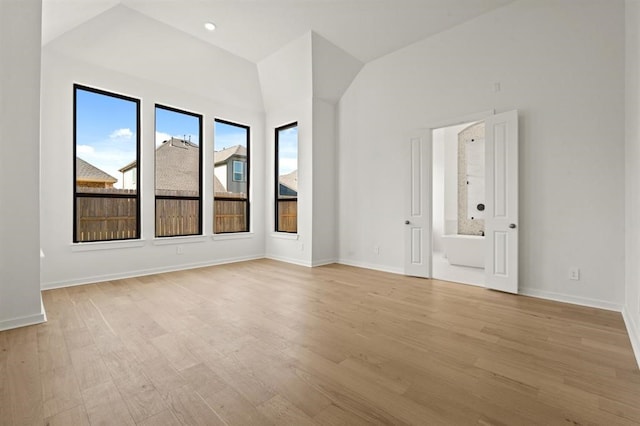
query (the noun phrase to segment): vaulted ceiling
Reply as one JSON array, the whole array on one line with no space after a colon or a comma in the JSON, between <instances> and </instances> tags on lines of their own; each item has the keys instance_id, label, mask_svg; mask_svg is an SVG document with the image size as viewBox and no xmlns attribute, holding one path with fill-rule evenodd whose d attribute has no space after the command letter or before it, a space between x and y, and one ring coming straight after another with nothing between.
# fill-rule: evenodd
<instances>
[{"instance_id":1,"label":"vaulted ceiling","mask_svg":"<svg viewBox=\"0 0 640 426\"><path fill-rule=\"evenodd\" d=\"M360 61L365 63L509 3L514 0L177 0L43 0L43 28L42 37L44 45L75 28L84 24L115 7L123 6L233 54L255 63L260 61L309 31L313 31L339 47ZM218 28L212 32L205 30L204 23L208 21L214 22Z\"/></svg>"}]
</instances>

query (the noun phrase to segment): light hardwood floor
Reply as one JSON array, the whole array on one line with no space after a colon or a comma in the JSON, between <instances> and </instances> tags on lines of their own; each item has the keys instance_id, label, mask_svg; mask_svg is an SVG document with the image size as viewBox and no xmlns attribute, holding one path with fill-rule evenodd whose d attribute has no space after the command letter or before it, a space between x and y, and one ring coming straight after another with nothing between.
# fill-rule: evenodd
<instances>
[{"instance_id":1,"label":"light hardwood floor","mask_svg":"<svg viewBox=\"0 0 640 426\"><path fill-rule=\"evenodd\" d=\"M494 292L476 287L401 276L338 265L310 269L267 260L248 262L47 291L43 293L48 323L0 333L0 424L5 425L219 425L312 425L418 424L545 425L619 425L640 423L640 375L620 313Z\"/></svg>"}]
</instances>

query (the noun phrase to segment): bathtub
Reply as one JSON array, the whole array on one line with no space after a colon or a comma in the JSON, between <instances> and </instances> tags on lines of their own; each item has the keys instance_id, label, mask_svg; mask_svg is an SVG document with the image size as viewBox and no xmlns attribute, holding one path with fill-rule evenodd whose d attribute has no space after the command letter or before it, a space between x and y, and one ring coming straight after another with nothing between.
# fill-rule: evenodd
<instances>
[{"instance_id":1,"label":"bathtub","mask_svg":"<svg viewBox=\"0 0 640 426\"><path fill-rule=\"evenodd\" d=\"M449 263L453 265L466 266L480 268L484 268L485 237L473 235L442 235L442 241L445 255Z\"/></svg>"}]
</instances>

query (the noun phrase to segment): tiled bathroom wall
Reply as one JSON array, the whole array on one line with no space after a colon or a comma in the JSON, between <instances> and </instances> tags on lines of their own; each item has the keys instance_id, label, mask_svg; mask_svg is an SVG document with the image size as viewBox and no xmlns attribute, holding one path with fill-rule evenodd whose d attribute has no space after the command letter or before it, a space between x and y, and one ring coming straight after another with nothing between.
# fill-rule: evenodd
<instances>
[{"instance_id":1,"label":"tiled bathroom wall","mask_svg":"<svg viewBox=\"0 0 640 426\"><path fill-rule=\"evenodd\" d=\"M483 121L471 125L458 133L458 234L471 235L484 235L485 172L484 159L484 148L485 126Z\"/></svg>"}]
</instances>

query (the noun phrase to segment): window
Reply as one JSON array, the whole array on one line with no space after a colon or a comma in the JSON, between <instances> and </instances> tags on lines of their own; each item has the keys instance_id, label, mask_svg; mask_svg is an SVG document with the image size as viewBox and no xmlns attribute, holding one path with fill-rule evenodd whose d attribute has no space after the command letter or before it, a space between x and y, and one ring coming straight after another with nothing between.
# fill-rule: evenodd
<instances>
[{"instance_id":1,"label":"window","mask_svg":"<svg viewBox=\"0 0 640 426\"><path fill-rule=\"evenodd\" d=\"M227 121L216 119L214 125L214 232L218 234L222 233L249 232L249 193L250 175L244 171L249 171L250 154L249 143L250 131L249 127Z\"/></svg>"},{"instance_id":2,"label":"window","mask_svg":"<svg viewBox=\"0 0 640 426\"><path fill-rule=\"evenodd\" d=\"M235 161L234 159L233 164L233 181L239 182L243 182L244 180L244 162L240 161Z\"/></svg>"},{"instance_id":3,"label":"window","mask_svg":"<svg viewBox=\"0 0 640 426\"><path fill-rule=\"evenodd\" d=\"M297 210L298 188L298 130L297 123L294 123L275 129L275 195L275 231L280 232L297 233Z\"/></svg>"},{"instance_id":4,"label":"window","mask_svg":"<svg viewBox=\"0 0 640 426\"><path fill-rule=\"evenodd\" d=\"M201 207L202 167L201 142L202 116L192 113L160 105L155 105L155 219L156 237L165 237L195 235L202 234Z\"/></svg>"},{"instance_id":5,"label":"window","mask_svg":"<svg viewBox=\"0 0 640 426\"><path fill-rule=\"evenodd\" d=\"M136 183L139 179L137 169L124 173L127 166L138 161L139 153L140 100L75 84L74 89L74 214L73 243L133 239L140 238L140 199Z\"/></svg>"}]
</instances>

